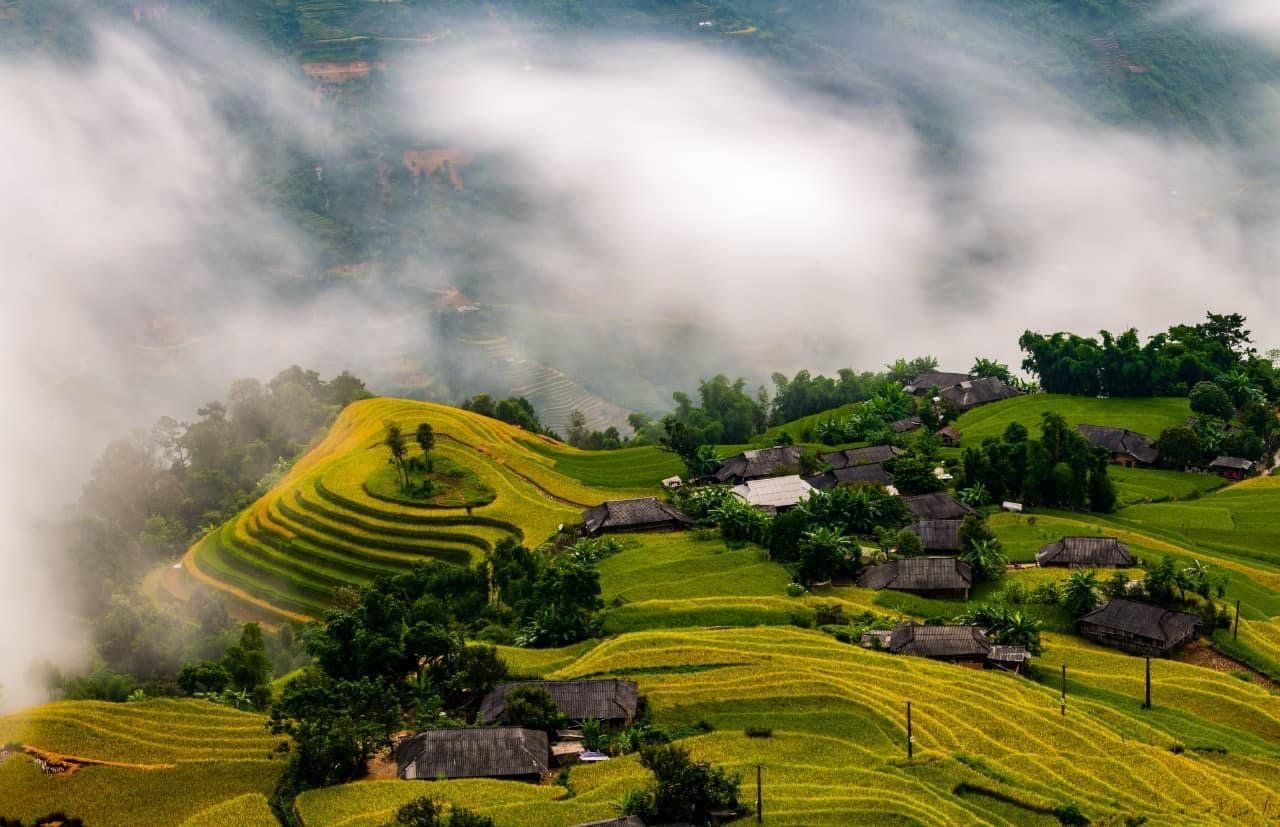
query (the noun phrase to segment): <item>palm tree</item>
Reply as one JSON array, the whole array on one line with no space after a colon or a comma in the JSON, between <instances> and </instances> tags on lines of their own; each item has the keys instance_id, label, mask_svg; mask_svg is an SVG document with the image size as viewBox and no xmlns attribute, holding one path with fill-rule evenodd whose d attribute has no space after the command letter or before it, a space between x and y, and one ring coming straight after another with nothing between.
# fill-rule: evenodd
<instances>
[{"instance_id":1,"label":"palm tree","mask_svg":"<svg viewBox=\"0 0 1280 827\"><path fill-rule=\"evenodd\" d=\"M859 549L852 539L838 529L820 526L802 534L799 548L800 554L799 576L806 583L829 579L838 570L841 565L855 556Z\"/></svg>"},{"instance_id":2,"label":"palm tree","mask_svg":"<svg viewBox=\"0 0 1280 827\"><path fill-rule=\"evenodd\" d=\"M960 555L960 559L971 566L975 575L981 579L995 579L1001 575L1007 566L1008 561L998 540L994 538L983 538L975 541Z\"/></svg>"},{"instance_id":3,"label":"palm tree","mask_svg":"<svg viewBox=\"0 0 1280 827\"><path fill-rule=\"evenodd\" d=\"M1100 602L1097 575L1096 570L1077 570L1070 575L1063 586L1060 603L1070 614L1074 619L1078 619L1096 608Z\"/></svg>"},{"instance_id":4,"label":"palm tree","mask_svg":"<svg viewBox=\"0 0 1280 827\"><path fill-rule=\"evenodd\" d=\"M984 505L989 501L990 496L986 486L979 481L957 492L958 499L962 502L972 507L978 507Z\"/></svg>"},{"instance_id":5,"label":"palm tree","mask_svg":"<svg viewBox=\"0 0 1280 827\"><path fill-rule=\"evenodd\" d=\"M995 638L998 643L1006 645L1022 645L1033 655L1039 655L1042 648L1040 641L1041 621L1027 615L1020 611L1013 611L1006 613L999 628L994 631Z\"/></svg>"}]
</instances>

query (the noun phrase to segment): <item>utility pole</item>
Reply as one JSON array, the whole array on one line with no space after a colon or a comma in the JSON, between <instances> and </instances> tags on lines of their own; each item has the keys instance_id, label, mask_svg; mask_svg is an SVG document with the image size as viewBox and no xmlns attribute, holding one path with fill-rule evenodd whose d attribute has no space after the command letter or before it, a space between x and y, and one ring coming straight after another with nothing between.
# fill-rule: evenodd
<instances>
[{"instance_id":1,"label":"utility pole","mask_svg":"<svg viewBox=\"0 0 1280 827\"><path fill-rule=\"evenodd\" d=\"M1064 663L1061 670L1061 696L1060 700L1061 706L1061 714L1065 719L1067 704L1067 665Z\"/></svg>"},{"instance_id":2,"label":"utility pole","mask_svg":"<svg viewBox=\"0 0 1280 827\"><path fill-rule=\"evenodd\" d=\"M762 800L762 768L760 764L757 764L757 780L756 811L756 823L763 823Z\"/></svg>"},{"instance_id":3,"label":"utility pole","mask_svg":"<svg viewBox=\"0 0 1280 827\"><path fill-rule=\"evenodd\" d=\"M913 740L912 717L912 705L909 700L906 707L907 723L907 748L909 761L913 758Z\"/></svg>"},{"instance_id":4,"label":"utility pole","mask_svg":"<svg viewBox=\"0 0 1280 827\"><path fill-rule=\"evenodd\" d=\"M1235 605L1235 617L1233 627L1233 639L1238 639L1238 632L1240 617L1240 608L1241 602L1238 598Z\"/></svg>"},{"instance_id":5,"label":"utility pole","mask_svg":"<svg viewBox=\"0 0 1280 827\"><path fill-rule=\"evenodd\" d=\"M1145 690L1145 701L1142 708L1150 709L1152 705L1151 700L1151 658L1147 656L1146 661Z\"/></svg>"}]
</instances>

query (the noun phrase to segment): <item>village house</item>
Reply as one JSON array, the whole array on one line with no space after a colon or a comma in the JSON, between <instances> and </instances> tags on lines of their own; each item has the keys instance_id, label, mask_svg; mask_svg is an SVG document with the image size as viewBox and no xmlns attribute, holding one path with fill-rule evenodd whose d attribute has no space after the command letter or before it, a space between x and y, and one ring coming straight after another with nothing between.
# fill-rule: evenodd
<instances>
[{"instance_id":1,"label":"village house","mask_svg":"<svg viewBox=\"0 0 1280 827\"><path fill-rule=\"evenodd\" d=\"M831 470L821 474L804 478L810 485L819 490L827 490L842 485L873 484L889 488L892 484L894 477L879 463L860 465L854 465Z\"/></svg>"},{"instance_id":2,"label":"village house","mask_svg":"<svg viewBox=\"0 0 1280 827\"><path fill-rule=\"evenodd\" d=\"M548 769L550 753L546 732L515 727L470 727L466 728L429 730L404 739L395 748L399 778L406 780L425 780L475 778L510 779L537 783Z\"/></svg>"},{"instance_id":3,"label":"village house","mask_svg":"<svg viewBox=\"0 0 1280 827\"><path fill-rule=\"evenodd\" d=\"M963 520L957 519L946 520L922 520L908 527L908 530L920 537L923 550L932 553L958 553L964 549L960 534L960 530L963 524Z\"/></svg>"},{"instance_id":4,"label":"village house","mask_svg":"<svg viewBox=\"0 0 1280 827\"><path fill-rule=\"evenodd\" d=\"M788 474L796 474L800 469L803 447L791 445L748 451L730 458L723 463L713 476L716 481L723 484L740 484L747 481Z\"/></svg>"},{"instance_id":5,"label":"village house","mask_svg":"<svg viewBox=\"0 0 1280 827\"><path fill-rule=\"evenodd\" d=\"M732 494L751 505L762 509L769 513L778 513L794 507L808 498L815 489L807 482L797 475L764 479L750 480L732 489Z\"/></svg>"},{"instance_id":6,"label":"village house","mask_svg":"<svg viewBox=\"0 0 1280 827\"><path fill-rule=\"evenodd\" d=\"M974 513L972 508L956 499L946 492L936 492L916 496L904 497L903 502L910 513L917 521L962 520L965 516Z\"/></svg>"},{"instance_id":7,"label":"village house","mask_svg":"<svg viewBox=\"0 0 1280 827\"><path fill-rule=\"evenodd\" d=\"M937 431L936 435L944 446L955 447L959 445L962 439L962 433L952 426L948 425Z\"/></svg>"},{"instance_id":8,"label":"village house","mask_svg":"<svg viewBox=\"0 0 1280 827\"><path fill-rule=\"evenodd\" d=\"M903 591L924 597L940 599L962 599L967 601L972 583L972 574L970 565L951 557L928 557L896 560L865 568L857 580L857 586L869 589Z\"/></svg>"},{"instance_id":9,"label":"village house","mask_svg":"<svg viewBox=\"0 0 1280 827\"><path fill-rule=\"evenodd\" d=\"M532 687L545 690L561 713L572 723L579 724L588 720L597 720L612 728L622 729L634 722L638 706L638 691L636 683L626 680L605 679L599 680L555 681L532 681L500 684L483 698L477 719L482 724L506 723L506 700L508 693L517 688Z\"/></svg>"},{"instance_id":10,"label":"village house","mask_svg":"<svg viewBox=\"0 0 1280 827\"><path fill-rule=\"evenodd\" d=\"M637 816L627 816L616 818L579 824L574 827L645 827L644 822Z\"/></svg>"},{"instance_id":11,"label":"village house","mask_svg":"<svg viewBox=\"0 0 1280 827\"><path fill-rule=\"evenodd\" d=\"M906 418L900 419L889 423L889 428L895 433L901 434L908 433L921 429L923 426L923 422L921 418L917 416L911 416Z\"/></svg>"},{"instance_id":12,"label":"village house","mask_svg":"<svg viewBox=\"0 0 1280 827\"><path fill-rule=\"evenodd\" d=\"M914 378L903 387L906 392L916 396L923 396L936 389L938 398L962 412L976 407L1023 394L1019 391L998 378L976 378L966 374L931 371Z\"/></svg>"},{"instance_id":13,"label":"village house","mask_svg":"<svg viewBox=\"0 0 1280 827\"><path fill-rule=\"evenodd\" d=\"M1202 621L1194 615L1164 609L1158 606L1126 599L1113 599L1106 604L1081 618L1078 622L1080 634L1097 642L1134 654L1148 656L1166 655L1198 637L1201 631Z\"/></svg>"},{"instance_id":14,"label":"village house","mask_svg":"<svg viewBox=\"0 0 1280 827\"><path fill-rule=\"evenodd\" d=\"M1155 464L1158 458L1158 452L1153 441L1143 435L1124 429L1105 426L1087 425L1079 425L1078 430L1091 445L1105 449L1109 455L1111 463L1125 467L1149 467Z\"/></svg>"},{"instance_id":15,"label":"village house","mask_svg":"<svg viewBox=\"0 0 1280 827\"><path fill-rule=\"evenodd\" d=\"M890 632L873 632L865 635L861 643L865 648L880 648L893 654L918 656L977 669L998 668L1018 672L1030 659L1030 654L1022 646L997 646L992 644L983 628L971 625L921 625L908 621L898 625Z\"/></svg>"},{"instance_id":16,"label":"village house","mask_svg":"<svg viewBox=\"0 0 1280 827\"><path fill-rule=\"evenodd\" d=\"M1209 471L1230 480L1240 481L1256 475L1259 470L1258 462L1238 457L1218 456L1208 467Z\"/></svg>"},{"instance_id":17,"label":"village house","mask_svg":"<svg viewBox=\"0 0 1280 827\"><path fill-rule=\"evenodd\" d=\"M894 459L904 453L901 449L891 445L878 445L823 454L819 455L819 460L825 463L835 470L866 465L882 464Z\"/></svg>"},{"instance_id":18,"label":"village house","mask_svg":"<svg viewBox=\"0 0 1280 827\"><path fill-rule=\"evenodd\" d=\"M1112 537L1078 536L1063 538L1055 542L1042 546L1037 553L1036 561L1039 566L1046 567L1058 566L1073 568L1128 568L1134 566L1135 562L1127 545Z\"/></svg>"},{"instance_id":19,"label":"village house","mask_svg":"<svg viewBox=\"0 0 1280 827\"><path fill-rule=\"evenodd\" d=\"M684 529L692 524L692 520L677 509L652 497L605 502L583 512L583 532L589 536L597 536L601 534L652 531L672 531Z\"/></svg>"}]
</instances>

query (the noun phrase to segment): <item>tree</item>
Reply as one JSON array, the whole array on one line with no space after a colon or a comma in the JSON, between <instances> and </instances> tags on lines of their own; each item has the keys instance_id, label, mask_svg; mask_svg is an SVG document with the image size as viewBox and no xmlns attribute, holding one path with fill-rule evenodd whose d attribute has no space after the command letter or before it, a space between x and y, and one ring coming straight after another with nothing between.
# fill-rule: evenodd
<instances>
[{"instance_id":1,"label":"tree","mask_svg":"<svg viewBox=\"0 0 1280 827\"><path fill-rule=\"evenodd\" d=\"M215 693L225 690L231 683L231 677L223 665L216 661L206 660L196 663L191 663L184 665L177 675L177 683L182 692L188 695Z\"/></svg>"},{"instance_id":2,"label":"tree","mask_svg":"<svg viewBox=\"0 0 1280 827\"><path fill-rule=\"evenodd\" d=\"M736 496L731 495L724 498L718 507L711 512L710 516L720 527L722 534L726 539L753 542L762 542L766 539L770 521L768 516L761 510L753 506Z\"/></svg>"},{"instance_id":3,"label":"tree","mask_svg":"<svg viewBox=\"0 0 1280 827\"><path fill-rule=\"evenodd\" d=\"M432 469L432 461L430 455L435 446L436 440L434 429L430 423L424 422L420 422L415 431L415 439L417 443L422 451L425 465L427 472L430 473Z\"/></svg>"},{"instance_id":4,"label":"tree","mask_svg":"<svg viewBox=\"0 0 1280 827\"><path fill-rule=\"evenodd\" d=\"M268 686L272 676L272 662L267 652L260 625L256 623L246 623L242 629L241 635L238 643L228 648L222 662L233 687L250 695L254 700L255 706L264 707L271 697Z\"/></svg>"},{"instance_id":5,"label":"tree","mask_svg":"<svg viewBox=\"0 0 1280 827\"><path fill-rule=\"evenodd\" d=\"M1235 406L1227 392L1219 385L1213 382L1204 381L1196 384L1190 393L1190 404L1193 412L1227 421L1233 418L1235 414Z\"/></svg>"},{"instance_id":6,"label":"tree","mask_svg":"<svg viewBox=\"0 0 1280 827\"><path fill-rule=\"evenodd\" d=\"M799 562L797 575L804 584L828 580L852 561L856 564L856 558L860 556L860 549L852 539L846 536L837 528L818 526L802 535L799 550Z\"/></svg>"},{"instance_id":7,"label":"tree","mask_svg":"<svg viewBox=\"0 0 1280 827\"><path fill-rule=\"evenodd\" d=\"M972 541L959 556L960 560L970 565L975 580L994 580L1002 576L1008 565L1008 561L998 540L994 538L983 538Z\"/></svg>"},{"instance_id":8,"label":"tree","mask_svg":"<svg viewBox=\"0 0 1280 827\"><path fill-rule=\"evenodd\" d=\"M1076 570L1071 573L1062 587L1060 604L1070 615L1073 619L1078 619L1097 608L1100 602L1100 590L1096 570Z\"/></svg>"},{"instance_id":9,"label":"tree","mask_svg":"<svg viewBox=\"0 0 1280 827\"><path fill-rule=\"evenodd\" d=\"M406 462L408 450L400 424L388 421L384 423L386 433L383 442L390 452L391 460L397 469L403 490L409 490L409 480Z\"/></svg>"},{"instance_id":10,"label":"tree","mask_svg":"<svg viewBox=\"0 0 1280 827\"><path fill-rule=\"evenodd\" d=\"M910 452L900 456L885 465L892 472L894 485L903 496L912 496L940 491L945 488L944 484L934 473L936 464L920 454Z\"/></svg>"},{"instance_id":11,"label":"tree","mask_svg":"<svg viewBox=\"0 0 1280 827\"><path fill-rule=\"evenodd\" d=\"M970 374L982 378L995 378L1007 383L1011 382L1013 377L1008 366L995 360L978 357L970 370Z\"/></svg>"},{"instance_id":12,"label":"tree","mask_svg":"<svg viewBox=\"0 0 1280 827\"><path fill-rule=\"evenodd\" d=\"M567 721L546 689L538 686L520 686L509 691L506 696L506 717L511 725L523 727L546 732L551 741L556 740L557 731L563 727Z\"/></svg>"},{"instance_id":13,"label":"tree","mask_svg":"<svg viewBox=\"0 0 1280 827\"><path fill-rule=\"evenodd\" d=\"M1161 434L1157 442L1160 464L1165 467L1177 470L1200 464L1204 457L1205 451L1199 435L1194 428L1183 425L1167 428Z\"/></svg>"},{"instance_id":14,"label":"tree","mask_svg":"<svg viewBox=\"0 0 1280 827\"><path fill-rule=\"evenodd\" d=\"M426 797L422 797L401 807L396 813L395 820L390 827L495 827L491 818L477 814L469 810Z\"/></svg>"},{"instance_id":15,"label":"tree","mask_svg":"<svg viewBox=\"0 0 1280 827\"><path fill-rule=\"evenodd\" d=\"M622 804L623 815L637 815L649 824L684 823L702 826L711 824L713 811L737 809L741 777L704 762L694 762L685 748L672 743L645 747L641 751L641 765L653 773L655 780L648 790L627 797Z\"/></svg>"}]
</instances>

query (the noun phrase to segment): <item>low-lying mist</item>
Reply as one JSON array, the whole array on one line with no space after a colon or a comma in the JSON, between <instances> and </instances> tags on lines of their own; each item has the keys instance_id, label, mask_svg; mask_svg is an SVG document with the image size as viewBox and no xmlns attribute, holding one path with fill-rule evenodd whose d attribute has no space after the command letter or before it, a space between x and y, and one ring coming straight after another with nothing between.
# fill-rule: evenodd
<instances>
[{"instance_id":1,"label":"low-lying mist","mask_svg":"<svg viewBox=\"0 0 1280 827\"><path fill-rule=\"evenodd\" d=\"M475 40L388 69L384 130L464 150L503 174L523 208L479 204L485 246L474 257L505 263L496 294L580 314L675 319L715 331L729 371L871 368L902 355L933 353L950 369L965 369L977 354L1017 363L1016 339L1024 328L1094 330L1137 326L1147 333L1215 311L1245 313L1265 339L1280 320L1280 285L1272 271L1278 222L1266 209L1272 188L1259 157L1235 144L1198 142L1105 123L1071 103L1033 70L1017 78L979 56L914 38L896 38L897 60L929 68L936 93L961 114L945 159L891 102L821 91L765 63L697 45L618 39L561 49L543 39L537 51ZM0 362L6 458L0 471L0 679L5 707L41 700L24 675L33 659L84 662L80 633L56 575L61 554L45 529L76 496L90 464L107 439L165 414L183 416L242 374L266 378L291 362L326 370L377 370L397 349L428 360L437 345L426 323L388 335L388 318L404 310L399 285L424 269L443 281L467 276L465 256L383 264L366 282L320 289L315 246L270 188L285 147L313 155L370 152L361 135L339 124L293 65L177 14L163 31L103 20L94 26L91 55L75 62L28 56L0 61ZM1224 24L1260 29L1274 18L1254 3L1254 17L1226 14ZM565 324L565 348L608 348L610 341L578 342ZM955 22L982 34L996 24L962 17ZM644 343L659 354L671 343Z\"/></svg>"}]
</instances>

